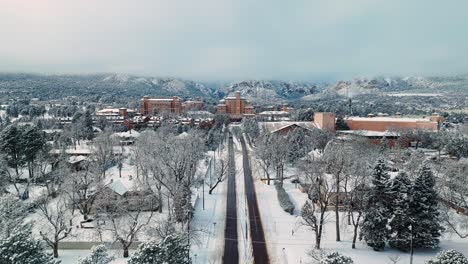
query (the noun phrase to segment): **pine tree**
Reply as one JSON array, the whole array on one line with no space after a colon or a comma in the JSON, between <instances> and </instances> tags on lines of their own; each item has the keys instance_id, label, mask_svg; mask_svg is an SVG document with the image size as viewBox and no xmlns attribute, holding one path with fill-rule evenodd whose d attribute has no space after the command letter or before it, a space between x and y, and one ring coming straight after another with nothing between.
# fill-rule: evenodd
<instances>
[{"instance_id":1,"label":"pine tree","mask_svg":"<svg viewBox=\"0 0 468 264\"><path fill-rule=\"evenodd\" d=\"M337 252L333 252L328 254L318 263L323 264L353 264L354 262L352 259Z\"/></svg>"},{"instance_id":2,"label":"pine tree","mask_svg":"<svg viewBox=\"0 0 468 264\"><path fill-rule=\"evenodd\" d=\"M468 264L468 260L462 253L458 252L455 250L448 250L442 252L434 259L428 261L427 264Z\"/></svg>"},{"instance_id":3,"label":"pine tree","mask_svg":"<svg viewBox=\"0 0 468 264\"><path fill-rule=\"evenodd\" d=\"M26 216L26 209L19 199L11 195L6 195L1 197L0 198L0 239L6 238L10 236L12 231L16 227L22 226L23 221Z\"/></svg>"},{"instance_id":4,"label":"pine tree","mask_svg":"<svg viewBox=\"0 0 468 264\"><path fill-rule=\"evenodd\" d=\"M427 165L423 165L419 172L419 176L416 178L413 189L413 200L410 205L411 210L410 212L413 219L412 223L413 235L413 248L435 248L439 243L439 238L443 229L440 223L440 215L438 209L437 193L435 189L435 178L431 170Z\"/></svg>"},{"instance_id":5,"label":"pine tree","mask_svg":"<svg viewBox=\"0 0 468 264\"><path fill-rule=\"evenodd\" d=\"M188 241L186 237L178 236L170 236L165 237L161 242L151 241L147 242L141 245L131 257L128 262L128 264L144 264L148 263L155 264L163 264L170 263L187 264L191 263L189 255L189 246Z\"/></svg>"},{"instance_id":6,"label":"pine tree","mask_svg":"<svg viewBox=\"0 0 468 264\"><path fill-rule=\"evenodd\" d=\"M82 119L83 138L90 140L92 139L94 135L93 132L93 122L91 114L92 113L88 110L86 110L84 116L82 117L83 121Z\"/></svg>"},{"instance_id":7,"label":"pine tree","mask_svg":"<svg viewBox=\"0 0 468 264\"><path fill-rule=\"evenodd\" d=\"M31 235L31 226L19 226L12 231L10 236L4 239L0 239L0 263L17 264L57 264L61 262L53 259L52 255L48 254L44 252L44 248L41 242L34 239Z\"/></svg>"},{"instance_id":8,"label":"pine tree","mask_svg":"<svg viewBox=\"0 0 468 264\"><path fill-rule=\"evenodd\" d=\"M389 243L390 247L396 248L400 250L406 251L410 249L411 231L410 232L411 219L409 214L410 202L410 196L412 189L412 183L406 173L402 172L395 177L392 182L392 192L394 195L392 209L393 213L393 217L390 223L391 233L391 237Z\"/></svg>"},{"instance_id":9,"label":"pine tree","mask_svg":"<svg viewBox=\"0 0 468 264\"><path fill-rule=\"evenodd\" d=\"M114 258L108 254L107 249L105 245L99 245L91 247L92 253L84 258L80 258L78 262L78 264L109 264Z\"/></svg>"},{"instance_id":10,"label":"pine tree","mask_svg":"<svg viewBox=\"0 0 468 264\"><path fill-rule=\"evenodd\" d=\"M392 194L390 188L389 174L387 173L385 163L381 158L374 168L372 184L369 194L367 207L361 230L360 238L365 240L368 246L372 247L376 252L384 249L386 241L389 236L389 230L387 226L390 218L391 218L391 210L390 210Z\"/></svg>"}]
</instances>

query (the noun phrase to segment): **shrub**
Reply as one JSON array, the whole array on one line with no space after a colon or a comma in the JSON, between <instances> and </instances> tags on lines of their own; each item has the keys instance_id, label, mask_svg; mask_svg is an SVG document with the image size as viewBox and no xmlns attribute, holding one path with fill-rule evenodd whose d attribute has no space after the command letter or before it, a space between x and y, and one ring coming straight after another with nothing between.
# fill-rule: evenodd
<instances>
[{"instance_id":1,"label":"shrub","mask_svg":"<svg viewBox=\"0 0 468 264\"><path fill-rule=\"evenodd\" d=\"M320 264L352 264L354 263L352 259L337 252L333 252L328 254L320 261Z\"/></svg>"},{"instance_id":2,"label":"shrub","mask_svg":"<svg viewBox=\"0 0 468 264\"><path fill-rule=\"evenodd\" d=\"M462 253L458 252L455 250L449 250L441 252L435 259L433 259L428 261L427 264L455 264L468 264L468 260Z\"/></svg>"},{"instance_id":3,"label":"shrub","mask_svg":"<svg viewBox=\"0 0 468 264\"><path fill-rule=\"evenodd\" d=\"M288 194L287 193L284 189L281 184L277 183L275 183L275 186L277 191L277 195L280 205L283 209L285 211L291 214L292 215L294 211L294 205L291 201Z\"/></svg>"},{"instance_id":4,"label":"shrub","mask_svg":"<svg viewBox=\"0 0 468 264\"><path fill-rule=\"evenodd\" d=\"M84 258L80 258L78 262L80 264L109 264L114 258L108 254L106 246L102 245L92 246L92 253Z\"/></svg>"}]
</instances>

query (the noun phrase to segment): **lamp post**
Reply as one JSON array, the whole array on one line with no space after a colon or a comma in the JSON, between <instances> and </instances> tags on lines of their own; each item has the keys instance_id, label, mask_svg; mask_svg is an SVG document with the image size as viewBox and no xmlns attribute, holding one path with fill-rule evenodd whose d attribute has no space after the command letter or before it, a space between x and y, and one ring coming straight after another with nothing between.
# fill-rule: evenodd
<instances>
[{"instance_id":1,"label":"lamp post","mask_svg":"<svg viewBox=\"0 0 468 264\"><path fill-rule=\"evenodd\" d=\"M413 262L413 231L412 224L411 222L409 227L410 233L410 264L414 263Z\"/></svg>"}]
</instances>

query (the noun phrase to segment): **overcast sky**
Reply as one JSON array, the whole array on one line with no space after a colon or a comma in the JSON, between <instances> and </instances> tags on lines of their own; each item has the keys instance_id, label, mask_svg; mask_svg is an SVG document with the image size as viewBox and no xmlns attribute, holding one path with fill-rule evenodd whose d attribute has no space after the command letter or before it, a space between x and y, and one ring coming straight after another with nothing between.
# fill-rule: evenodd
<instances>
[{"instance_id":1,"label":"overcast sky","mask_svg":"<svg viewBox=\"0 0 468 264\"><path fill-rule=\"evenodd\" d=\"M112 72L159 76L173 76L199 80L231 80L252 78L267 79L309 80L320 78L348 78L358 76L391 75L419 75L455 74L468 72L468 0L256 0L23 0L0 0L0 72L88 73L97 72Z\"/></svg>"}]
</instances>

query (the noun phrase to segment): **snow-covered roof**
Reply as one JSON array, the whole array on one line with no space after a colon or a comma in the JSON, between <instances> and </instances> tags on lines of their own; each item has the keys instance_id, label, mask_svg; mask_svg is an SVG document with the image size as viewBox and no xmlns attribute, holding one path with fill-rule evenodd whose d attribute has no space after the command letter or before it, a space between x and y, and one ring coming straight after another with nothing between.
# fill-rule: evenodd
<instances>
[{"instance_id":1,"label":"snow-covered roof","mask_svg":"<svg viewBox=\"0 0 468 264\"><path fill-rule=\"evenodd\" d=\"M283 121L279 122L259 122L259 128L269 133L273 133L288 127L292 126L296 126L301 127L305 129L311 130L315 128L316 128L316 126L313 122L301 121L295 122L297 121Z\"/></svg>"},{"instance_id":2,"label":"snow-covered roof","mask_svg":"<svg viewBox=\"0 0 468 264\"><path fill-rule=\"evenodd\" d=\"M261 115L266 115L270 116L271 115L289 115L289 112L283 111L264 111L258 114Z\"/></svg>"},{"instance_id":3,"label":"snow-covered roof","mask_svg":"<svg viewBox=\"0 0 468 264\"><path fill-rule=\"evenodd\" d=\"M140 136L140 132L134 130L130 130L125 132L120 132L112 134L112 137L127 138L136 138Z\"/></svg>"},{"instance_id":4,"label":"snow-covered roof","mask_svg":"<svg viewBox=\"0 0 468 264\"><path fill-rule=\"evenodd\" d=\"M190 115L206 115L210 116L215 115L207 111L187 111L187 114Z\"/></svg>"},{"instance_id":5,"label":"snow-covered roof","mask_svg":"<svg viewBox=\"0 0 468 264\"><path fill-rule=\"evenodd\" d=\"M72 164L78 163L82 161L87 160L87 157L82 155L78 155L80 156L71 156L68 158L68 162Z\"/></svg>"},{"instance_id":6,"label":"snow-covered roof","mask_svg":"<svg viewBox=\"0 0 468 264\"><path fill-rule=\"evenodd\" d=\"M129 179L125 179L121 178L123 179L118 179L109 184L108 187L116 193L120 195L123 195L132 189L133 184Z\"/></svg>"},{"instance_id":7,"label":"snow-covered roof","mask_svg":"<svg viewBox=\"0 0 468 264\"><path fill-rule=\"evenodd\" d=\"M184 132L180 134L176 137L181 138L185 138L189 135L188 134L187 132Z\"/></svg>"},{"instance_id":8,"label":"snow-covered roof","mask_svg":"<svg viewBox=\"0 0 468 264\"><path fill-rule=\"evenodd\" d=\"M336 132L340 134L357 135L367 137L391 137L400 136L400 133L389 131L378 131L360 130L342 130Z\"/></svg>"},{"instance_id":9,"label":"snow-covered roof","mask_svg":"<svg viewBox=\"0 0 468 264\"><path fill-rule=\"evenodd\" d=\"M414 117L413 118L409 117L393 117L379 116L377 117L346 117L345 120L356 121L366 121L373 122L377 121L388 122L426 122L430 121L430 118Z\"/></svg>"},{"instance_id":10,"label":"snow-covered roof","mask_svg":"<svg viewBox=\"0 0 468 264\"><path fill-rule=\"evenodd\" d=\"M171 98L148 98L145 100L152 102L150 101L155 102L170 102L174 100ZM141 99L142 101L146 99Z\"/></svg>"},{"instance_id":11,"label":"snow-covered roof","mask_svg":"<svg viewBox=\"0 0 468 264\"><path fill-rule=\"evenodd\" d=\"M63 129L43 129L42 131L46 133L47 134L58 133L63 132Z\"/></svg>"}]
</instances>

